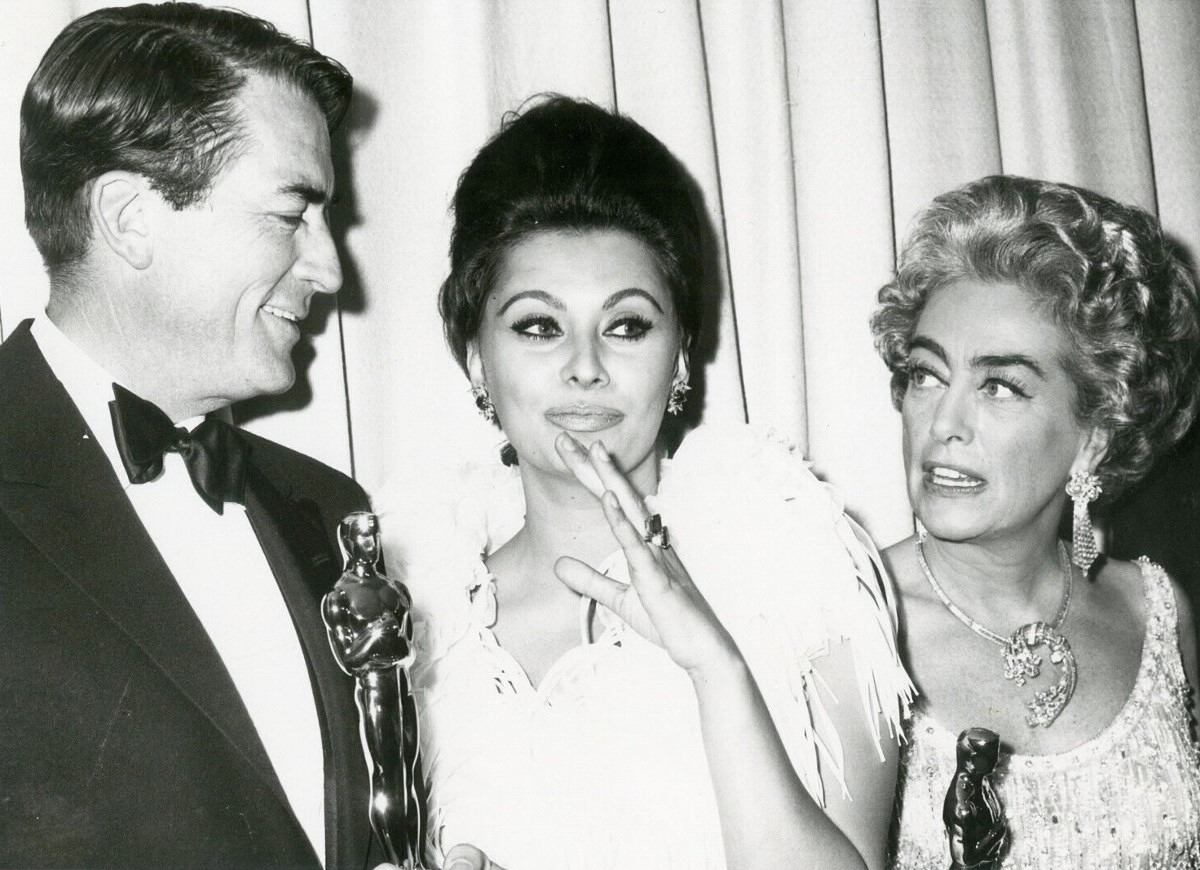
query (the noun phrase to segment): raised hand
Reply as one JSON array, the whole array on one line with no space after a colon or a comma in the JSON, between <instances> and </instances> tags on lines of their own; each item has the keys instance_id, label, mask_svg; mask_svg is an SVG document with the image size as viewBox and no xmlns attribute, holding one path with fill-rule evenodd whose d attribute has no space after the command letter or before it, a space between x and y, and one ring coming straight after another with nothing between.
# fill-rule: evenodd
<instances>
[{"instance_id":1,"label":"raised hand","mask_svg":"<svg viewBox=\"0 0 1200 870\"><path fill-rule=\"evenodd\" d=\"M556 449L569 470L601 502L606 519L629 565L631 586L609 578L579 560L563 556L555 563L555 573L569 588L606 606L643 636L664 648L677 664L694 675L708 668L724 666L741 659L734 643L696 587L674 550L646 537L646 521L650 515L644 501L613 462L601 441L586 449L565 431L556 441Z\"/></svg>"}]
</instances>

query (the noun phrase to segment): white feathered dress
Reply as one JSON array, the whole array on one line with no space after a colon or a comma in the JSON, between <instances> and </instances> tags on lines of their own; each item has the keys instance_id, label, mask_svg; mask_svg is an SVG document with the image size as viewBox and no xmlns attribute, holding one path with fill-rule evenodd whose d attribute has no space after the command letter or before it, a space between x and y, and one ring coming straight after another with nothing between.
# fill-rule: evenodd
<instances>
[{"instance_id":1,"label":"white feathered dress","mask_svg":"<svg viewBox=\"0 0 1200 870\"><path fill-rule=\"evenodd\" d=\"M495 615L494 581L482 560L516 533L523 521L524 502L517 470L497 466L467 469L416 488L394 487L381 500L389 572L409 585L417 615L418 663L414 671L424 771L429 784L430 855L436 863L454 843L471 842L508 870L724 869L722 841L691 682L661 649L646 641L602 607L596 617L605 630L587 644L587 605L581 614L581 644L556 661L537 689L491 634ZM842 782L842 747L818 742L814 729L836 698L816 679L810 663L844 638L852 644L863 709L882 715L893 733L879 735L879 715L869 715L867 723L879 740L894 740L913 691L895 650L893 598L873 545L844 513L839 499L783 441L741 425L708 425L695 430L663 469L658 496L650 501L669 528L673 544L692 577L737 643L754 674L797 771L812 795L823 803L822 780ZM619 550L601 569L617 578L628 576Z\"/></svg>"}]
</instances>

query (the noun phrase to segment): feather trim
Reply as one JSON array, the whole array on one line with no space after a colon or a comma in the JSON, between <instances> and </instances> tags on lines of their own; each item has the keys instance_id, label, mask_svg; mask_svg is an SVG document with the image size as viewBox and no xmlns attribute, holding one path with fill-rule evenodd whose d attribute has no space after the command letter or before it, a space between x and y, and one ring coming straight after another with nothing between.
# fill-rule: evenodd
<instances>
[{"instance_id":1,"label":"feather trim","mask_svg":"<svg viewBox=\"0 0 1200 870\"><path fill-rule=\"evenodd\" d=\"M880 716L888 725L890 739L896 738L912 697L912 687L895 647L895 598L876 548L862 529L847 516L834 490L817 479L795 449L779 436L743 425L714 424L695 429L663 472L658 496L651 501L671 531L672 541L692 577L736 642L756 679L795 769L818 802L825 804L822 772L846 790L843 752L826 707L838 699L812 668L813 660L828 653L830 643L851 643L861 701L882 760Z\"/></svg>"},{"instance_id":2,"label":"feather trim","mask_svg":"<svg viewBox=\"0 0 1200 870\"><path fill-rule=\"evenodd\" d=\"M664 462L659 493L646 500L670 528L672 542L696 583L737 643L758 683L792 763L810 792L824 806L823 775L847 793L842 747L827 708L839 700L811 664L837 642L851 643L860 699L882 759L881 740L897 738L914 690L901 664L895 640L895 597L877 550L864 531L846 515L836 492L813 475L808 464L782 437L744 425L708 424L690 433L673 460ZM463 666L462 655L481 658L469 665L503 679L504 655L488 655L491 579L481 559L516 534L525 515L518 471L498 466L471 466L389 489L379 498L389 572L408 584L417 613L419 685L436 690L439 670ZM427 772L437 766L437 755L429 755ZM465 637L480 638L480 644L458 644ZM880 718L889 726L887 738L881 733ZM624 575L620 558L612 576Z\"/></svg>"}]
</instances>

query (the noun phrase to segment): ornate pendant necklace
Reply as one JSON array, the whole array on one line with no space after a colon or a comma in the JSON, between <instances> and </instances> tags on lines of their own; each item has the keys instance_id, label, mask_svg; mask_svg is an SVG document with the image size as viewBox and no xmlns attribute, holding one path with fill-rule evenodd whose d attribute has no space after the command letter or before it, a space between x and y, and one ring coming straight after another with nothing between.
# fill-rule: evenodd
<instances>
[{"instance_id":1,"label":"ornate pendant necklace","mask_svg":"<svg viewBox=\"0 0 1200 870\"><path fill-rule=\"evenodd\" d=\"M991 631L972 619L950 600L933 575L923 551L924 534L919 534L915 544L917 559L931 588L949 611L976 634L1002 647L1005 677L1022 686L1030 679L1039 676L1043 658L1034 651L1042 645L1048 647L1050 662L1060 667L1059 679L1047 689L1036 692L1027 705L1026 723L1031 727L1049 727L1065 707L1073 694L1077 679L1076 663L1067 638L1059 631L1068 613L1073 583L1073 571L1063 542L1058 543L1060 566L1064 579L1064 593L1060 607L1052 623L1038 621L1020 626L1007 638Z\"/></svg>"}]
</instances>

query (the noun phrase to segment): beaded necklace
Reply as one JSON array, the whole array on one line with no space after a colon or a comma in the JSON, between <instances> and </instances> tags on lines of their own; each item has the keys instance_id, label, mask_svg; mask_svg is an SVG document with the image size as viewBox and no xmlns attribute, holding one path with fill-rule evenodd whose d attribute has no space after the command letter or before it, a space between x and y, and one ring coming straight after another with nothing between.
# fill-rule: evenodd
<instances>
[{"instance_id":1,"label":"beaded necklace","mask_svg":"<svg viewBox=\"0 0 1200 870\"><path fill-rule=\"evenodd\" d=\"M1073 583L1073 571L1064 543L1058 542L1060 568L1064 578L1064 592L1062 602L1052 624L1038 621L1022 625L1006 638L988 629L970 617L953 603L937 581L925 557L923 546L926 535L922 532L915 541L917 559L927 581L944 606L960 621L976 634L1003 648L1004 676L1022 687L1030 679L1039 676L1043 658L1035 653L1036 648L1043 645L1048 647L1050 661L1062 668L1058 681L1047 689L1035 692L1032 700L1026 703L1029 710L1025 720L1030 727L1049 727L1065 707L1073 694L1077 679L1077 666L1068 641L1060 631L1069 609Z\"/></svg>"}]
</instances>

